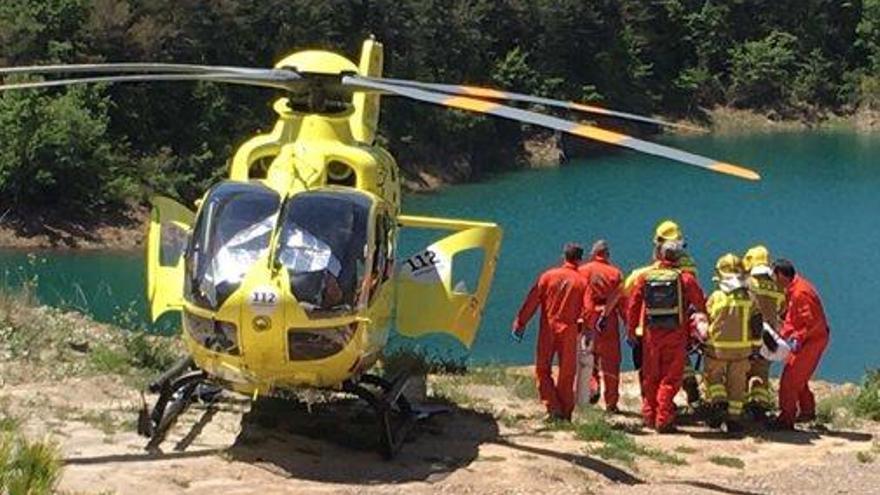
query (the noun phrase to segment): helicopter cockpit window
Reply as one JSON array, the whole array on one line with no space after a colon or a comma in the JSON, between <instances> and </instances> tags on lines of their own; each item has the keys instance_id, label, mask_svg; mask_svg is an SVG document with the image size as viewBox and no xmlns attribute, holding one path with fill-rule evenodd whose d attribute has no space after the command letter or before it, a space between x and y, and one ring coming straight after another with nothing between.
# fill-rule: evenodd
<instances>
[{"instance_id":1,"label":"helicopter cockpit window","mask_svg":"<svg viewBox=\"0 0 880 495\"><path fill-rule=\"evenodd\" d=\"M371 301L377 293L381 283L387 280L392 269L393 260L390 257L390 241L393 234L390 227L391 222L387 213L383 212L376 217L375 226L372 266L369 288L369 300Z\"/></svg>"},{"instance_id":2,"label":"helicopter cockpit window","mask_svg":"<svg viewBox=\"0 0 880 495\"><path fill-rule=\"evenodd\" d=\"M359 192L337 191L303 192L293 196L285 207L276 258L276 263L287 269L293 295L310 316L336 316L352 312L357 306L366 271L367 227L372 200Z\"/></svg>"},{"instance_id":3,"label":"helicopter cockpit window","mask_svg":"<svg viewBox=\"0 0 880 495\"><path fill-rule=\"evenodd\" d=\"M280 196L269 188L253 184L228 182L215 187L206 198L197 221L188 257L186 294L192 301L201 306L216 309L239 287L244 276L255 262L268 251L271 234L275 225L280 201Z\"/></svg>"}]
</instances>

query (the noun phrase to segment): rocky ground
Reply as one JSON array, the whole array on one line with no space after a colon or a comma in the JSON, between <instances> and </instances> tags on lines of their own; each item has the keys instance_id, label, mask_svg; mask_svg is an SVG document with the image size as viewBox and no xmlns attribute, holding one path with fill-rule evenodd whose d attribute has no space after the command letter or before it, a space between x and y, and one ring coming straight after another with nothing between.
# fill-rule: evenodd
<instances>
[{"instance_id":1,"label":"rocky ground","mask_svg":"<svg viewBox=\"0 0 880 495\"><path fill-rule=\"evenodd\" d=\"M0 405L11 415L21 418L28 437L52 439L60 444L65 464L59 488L62 492L135 494L154 493L214 494L277 493L555 493L625 493L630 494L715 493L871 493L880 485L880 473L875 466L877 423L850 423L845 427L809 428L787 433L754 432L734 437L696 425L685 425L679 434L662 436L639 429L637 387L631 374L624 378L624 414L607 419L614 430L635 441L632 459L609 450L601 441L586 441L580 431L544 424L527 370L482 370L468 376L431 376L428 401L448 406L450 411L421 422L396 459L385 462L373 449L372 423L362 404L342 397L304 404L229 396L213 406L193 408L175 427L159 454L144 452L145 441L133 431L141 394L125 378L93 375L57 380L13 380L0 388ZM819 383L820 397L837 392L839 387ZM596 412L585 412L582 418L597 417Z\"/></svg>"}]
</instances>

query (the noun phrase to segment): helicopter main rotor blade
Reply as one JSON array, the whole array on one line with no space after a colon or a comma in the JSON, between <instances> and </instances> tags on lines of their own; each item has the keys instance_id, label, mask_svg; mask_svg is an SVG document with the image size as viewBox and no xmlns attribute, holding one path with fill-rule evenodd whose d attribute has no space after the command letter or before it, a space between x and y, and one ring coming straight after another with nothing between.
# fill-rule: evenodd
<instances>
[{"instance_id":1,"label":"helicopter main rotor blade","mask_svg":"<svg viewBox=\"0 0 880 495\"><path fill-rule=\"evenodd\" d=\"M632 149L638 151L749 180L760 180L760 175L750 169L658 144L642 140L623 134L605 130L600 128L530 111L502 105L494 102L463 96L457 96L427 91L411 87L399 86L355 76L344 76L342 82L358 88L366 88L433 104L502 117L548 128L574 135Z\"/></svg>"},{"instance_id":2,"label":"helicopter main rotor blade","mask_svg":"<svg viewBox=\"0 0 880 495\"><path fill-rule=\"evenodd\" d=\"M93 73L184 73L199 74L225 72L240 74L256 74L264 72L270 69L223 66L215 66L191 64L145 63L98 63L96 64L76 64L4 67L0 68L0 76L16 74L38 74Z\"/></svg>"},{"instance_id":3,"label":"helicopter main rotor blade","mask_svg":"<svg viewBox=\"0 0 880 495\"><path fill-rule=\"evenodd\" d=\"M524 102L596 114L642 122L656 125L681 129L697 132L707 132L706 129L685 124L675 123L636 114L607 109L602 107L575 102L558 100L531 95L473 86L430 83L409 80L386 78L363 78L376 82L387 83L432 91L478 98Z\"/></svg>"},{"instance_id":4,"label":"helicopter main rotor blade","mask_svg":"<svg viewBox=\"0 0 880 495\"><path fill-rule=\"evenodd\" d=\"M263 74L251 76L245 74L217 73L175 74L145 74L133 75L101 76L43 81L35 81L0 85L0 91L20 89L33 89L97 83L121 83L179 81L202 81L251 86L284 90L290 91L300 85L302 80L296 73L288 71L274 71L274 74Z\"/></svg>"}]
</instances>

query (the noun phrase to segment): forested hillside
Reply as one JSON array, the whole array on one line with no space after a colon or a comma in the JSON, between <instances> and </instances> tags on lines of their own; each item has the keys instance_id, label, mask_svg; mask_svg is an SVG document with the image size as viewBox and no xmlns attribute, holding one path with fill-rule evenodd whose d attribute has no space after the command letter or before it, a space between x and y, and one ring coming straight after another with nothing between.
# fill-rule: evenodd
<instances>
[{"instance_id":1,"label":"forested hillside","mask_svg":"<svg viewBox=\"0 0 880 495\"><path fill-rule=\"evenodd\" d=\"M356 58L362 39L373 33L386 47L386 75L435 81L477 83L569 99L597 102L625 110L674 116L699 116L702 108L724 105L757 110L786 118L814 119L826 112L848 113L880 102L880 0L347 0L3 0L0 4L0 65L127 61L153 61L269 66L286 53L308 47L331 48ZM161 83L6 93L0 99L0 204L13 212L38 205L57 210L71 206L110 207L160 191L191 200L222 173L235 147L257 130L267 130L274 120L269 103L277 96L264 90L204 84ZM386 99L381 136L405 168L415 163L466 163L464 176L478 175L515 163L521 129L517 125Z\"/></svg>"}]
</instances>

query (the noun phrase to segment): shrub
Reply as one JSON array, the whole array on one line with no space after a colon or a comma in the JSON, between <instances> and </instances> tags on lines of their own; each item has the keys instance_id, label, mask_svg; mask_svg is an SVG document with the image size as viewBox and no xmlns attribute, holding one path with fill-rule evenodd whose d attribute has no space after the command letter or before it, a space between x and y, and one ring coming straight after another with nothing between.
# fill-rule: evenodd
<instances>
[{"instance_id":1,"label":"shrub","mask_svg":"<svg viewBox=\"0 0 880 495\"><path fill-rule=\"evenodd\" d=\"M855 411L858 416L870 419L874 421L880 421L880 369L876 369L868 372L865 377L861 388L855 400Z\"/></svg>"},{"instance_id":2,"label":"shrub","mask_svg":"<svg viewBox=\"0 0 880 495\"><path fill-rule=\"evenodd\" d=\"M2 415L0 433L0 493L31 495L40 495L52 493L60 475L61 469L60 455L58 448L53 442L30 441L23 437L18 430L17 421L9 417L4 411L0 410Z\"/></svg>"},{"instance_id":3,"label":"shrub","mask_svg":"<svg viewBox=\"0 0 880 495\"><path fill-rule=\"evenodd\" d=\"M732 65L731 72L731 101L738 106L763 107L785 100L790 90L788 88L797 69L797 54L796 49L797 39L794 35L781 31L775 31L761 40L748 42L731 50Z\"/></svg>"},{"instance_id":4,"label":"shrub","mask_svg":"<svg viewBox=\"0 0 880 495\"><path fill-rule=\"evenodd\" d=\"M0 189L5 203L15 206L26 205L87 207L121 203L139 192L135 168L125 156L124 147L108 137L110 100L97 89L77 87L61 95L42 91L5 92L0 99L0 132L4 137L0 142Z\"/></svg>"}]
</instances>

